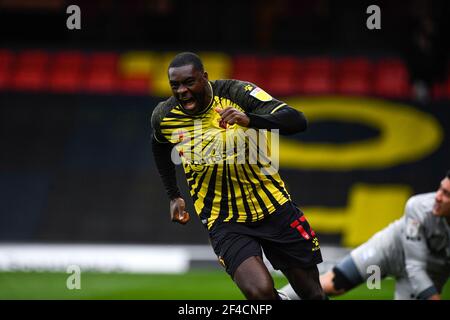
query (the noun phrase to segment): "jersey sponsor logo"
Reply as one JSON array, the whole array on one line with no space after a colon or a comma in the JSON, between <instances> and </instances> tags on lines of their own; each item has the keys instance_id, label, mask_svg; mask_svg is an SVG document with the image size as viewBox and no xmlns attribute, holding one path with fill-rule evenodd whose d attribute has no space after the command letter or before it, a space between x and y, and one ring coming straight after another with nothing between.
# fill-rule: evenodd
<instances>
[{"instance_id":1,"label":"jersey sponsor logo","mask_svg":"<svg viewBox=\"0 0 450 320\"><path fill-rule=\"evenodd\" d=\"M264 102L267 102L272 100L272 97L267 93L263 90L260 88L258 87L254 89L250 92L250 96L251 95L257 99Z\"/></svg>"},{"instance_id":2,"label":"jersey sponsor logo","mask_svg":"<svg viewBox=\"0 0 450 320\"><path fill-rule=\"evenodd\" d=\"M420 224L419 221L412 219L408 219L406 225L406 229L405 231L407 240L419 241L420 240L419 233Z\"/></svg>"}]
</instances>

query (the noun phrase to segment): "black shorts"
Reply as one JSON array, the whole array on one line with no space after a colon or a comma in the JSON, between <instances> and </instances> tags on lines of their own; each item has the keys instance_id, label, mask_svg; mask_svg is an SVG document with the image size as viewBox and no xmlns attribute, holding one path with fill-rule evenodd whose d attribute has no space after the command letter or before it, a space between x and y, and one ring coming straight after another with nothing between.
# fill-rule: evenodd
<instances>
[{"instance_id":1,"label":"black shorts","mask_svg":"<svg viewBox=\"0 0 450 320\"><path fill-rule=\"evenodd\" d=\"M211 243L220 262L226 269L227 273L233 277L236 270L243 261L252 256L262 256L262 250L269 261L276 270L292 268L292 267L309 268L322 262L322 258L319 243L316 234L311 228L302 212L289 200L272 214L261 221L248 223L226 222L217 223L209 232Z\"/></svg>"}]
</instances>

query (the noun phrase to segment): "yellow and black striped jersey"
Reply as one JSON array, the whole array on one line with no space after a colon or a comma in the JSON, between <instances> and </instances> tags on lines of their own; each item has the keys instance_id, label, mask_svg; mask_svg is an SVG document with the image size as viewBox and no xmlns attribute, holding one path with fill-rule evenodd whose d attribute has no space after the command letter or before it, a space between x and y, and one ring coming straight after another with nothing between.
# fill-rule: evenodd
<instances>
[{"instance_id":1,"label":"yellow and black striped jersey","mask_svg":"<svg viewBox=\"0 0 450 320\"><path fill-rule=\"evenodd\" d=\"M213 94L211 104L195 115L187 114L174 97L168 99L158 104L152 115L152 123L154 138L161 143L169 143L174 146L173 159L181 159L196 212L209 229L218 221L251 222L261 220L291 199L277 171L268 174L266 169L271 155L271 133L240 126L236 124L225 126L219 122L221 118L215 108L233 107L243 112L259 115L271 114L286 105L251 83L235 80L218 80L210 82ZM261 151L261 138L266 140L267 154ZM262 157L252 159L250 153L255 149Z\"/></svg>"}]
</instances>

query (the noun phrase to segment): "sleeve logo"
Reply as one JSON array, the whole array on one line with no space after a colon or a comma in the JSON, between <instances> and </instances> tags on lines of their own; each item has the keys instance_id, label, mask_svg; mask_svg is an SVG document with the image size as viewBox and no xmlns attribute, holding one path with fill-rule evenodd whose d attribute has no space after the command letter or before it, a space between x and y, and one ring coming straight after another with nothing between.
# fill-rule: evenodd
<instances>
[{"instance_id":1,"label":"sleeve logo","mask_svg":"<svg viewBox=\"0 0 450 320\"><path fill-rule=\"evenodd\" d=\"M257 99L264 102L267 102L272 100L272 98L270 95L260 88L256 87L258 88L253 89L250 93L250 95L251 95Z\"/></svg>"},{"instance_id":2,"label":"sleeve logo","mask_svg":"<svg viewBox=\"0 0 450 320\"><path fill-rule=\"evenodd\" d=\"M406 229L406 236L408 240L420 240L419 233L420 223L417 221L413 219L409 219L407 220Z\"/></svg>"}]
</instances>

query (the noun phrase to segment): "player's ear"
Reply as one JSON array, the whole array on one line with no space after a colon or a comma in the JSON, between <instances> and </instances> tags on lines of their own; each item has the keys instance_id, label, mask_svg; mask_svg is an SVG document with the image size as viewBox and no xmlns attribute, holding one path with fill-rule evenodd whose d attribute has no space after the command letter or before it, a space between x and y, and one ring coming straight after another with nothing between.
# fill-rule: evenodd
<instances>
[{"instance_id":1,"label":"player's ear","mask_svg":"<svg viewBox=\"0 0 450 320\"><path fill-rule=\"evenodd\" d=\"M208 74L205 70L204 74L203 72L203 76L206 80L210 80L208 78Z\"/></svg>"}]
</instances>

